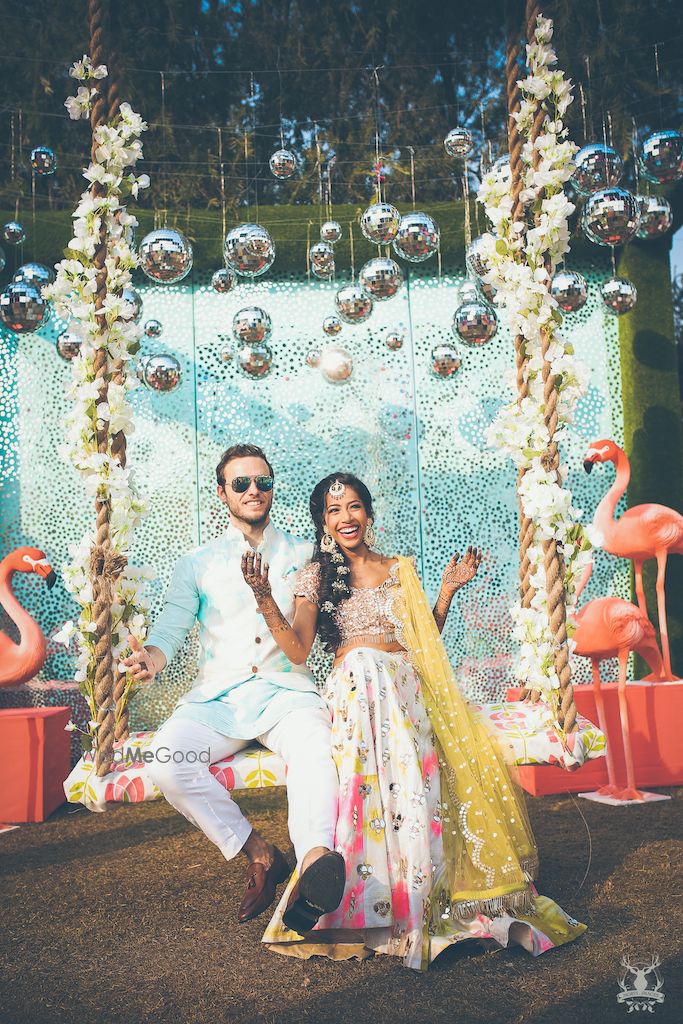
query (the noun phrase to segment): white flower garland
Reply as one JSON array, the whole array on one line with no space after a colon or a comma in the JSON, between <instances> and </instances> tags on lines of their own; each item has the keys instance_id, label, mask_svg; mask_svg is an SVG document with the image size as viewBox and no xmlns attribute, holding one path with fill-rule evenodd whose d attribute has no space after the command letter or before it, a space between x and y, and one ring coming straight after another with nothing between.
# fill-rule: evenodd
<instances>
[{"instance_id":1,"label":"white flower garland","mask_svg":"<svg viewBox=\"0 0 683 1024\"><path fill-rule=\"evenodd\" d=\"M538 16L533 40L526 46L529 76L519 83L523 96L516 122L526 141L521 152L524 166L522 204L535 223L528 231L525 222L512 220L511 174L504 167L485 175L477 195L493 225L493 233L487 233L482 251L491 268L483 277L497 289L496 302L505 307L513 335L522 335L528 362L528 397L504 406L488 430L488 442L504 451L525 471L518 491L523 510L536 527L528 553L531 565L530 581L535 593L530 607L524 610L519 602L512 610L514 624L513 635L520 644L515 674L522 684L538 691L556 714L560 683L554 663L555 641L550 627L542 541L556 538L566 560L565 588L569 605L575 592L575 581L590 558L591 542L579 522L581 511L572 505L571 493L564 485L567 467L560 467L559 476L545 468L541 460L550 440L544 417L542 335L549 339L547 358L558 388L558 424L553 438L560 440L572 416L577 400L585 389L585 370L574 360L572 346L557 333L563 318L548 288L550 278L569 249L568 218L575 208L564 193L564 185L571 176L576 149L562 120L572 99L571 84L555 66L556 56L550 44L553 29L551 20ZM534 145L531 141L531 127L540 104L545 113L542 129ZM539 154L534 168L534 150Z\"/></svg>"},{"instance_id":2,"label":"white flower garland","mask_svg":"<svg viewBox=\"0 0 683 1024\"><path fill-rule=\"evenodd\" d=\"M67 257L56 265L56 281L43 289L43 295L54 301L58 314L69 321L69 330L81 340L80 354L72 361L72 382L68 392L74 403L65 420L67 442L60 453L83 474L88 494L110 503L110 540L112 553L128 557L133 533L147 508L136 492L131 469L122 467L111 455L111 443L116 433L132 434L134 427L127 393L139 383L128 363L139 347L141 330L133 321L134 309L122 299L123 289L129 286L137 258L131 247L136 218L128 213L122 200L149 186L149 177L129 171L143 155L140 136L148 125L124 102L113 121L94 130L95 158L83 174L87 181L101 185L102 196L84 191L74 215L73 237L69 243ZM95 531L88 532L78 544L69 546L71 563L63 567L64 584L82 608L77 625L70 621L53 638L67 646L75 635L78 653L76 678L89 704L92 719L83 738L87 747L96 741L97 707L95 700L95 630L93 596L89 567L91 553L96 542ZM114 587L112 610L112 651L115 662L129 649L130 634L142 642L146 636L148 604L142 594L143 581L154 573L127 565ZM70 76L87 83L64 102L72 119L88 118L97 92L91 81L107 77L105 65L95 67L86 55L71 67ZM102 401L95 375L95 356L98 349L105 349L109 362L123 361L122 382L109 381L106 401ZM95 310L96 269L93 263L103 223L106 230L106 298L101 309ZM98 452L97 431L107 426L107 453ZM123 708L131 690L130 676L119 711Z\"/></svg>"}]
</instances>

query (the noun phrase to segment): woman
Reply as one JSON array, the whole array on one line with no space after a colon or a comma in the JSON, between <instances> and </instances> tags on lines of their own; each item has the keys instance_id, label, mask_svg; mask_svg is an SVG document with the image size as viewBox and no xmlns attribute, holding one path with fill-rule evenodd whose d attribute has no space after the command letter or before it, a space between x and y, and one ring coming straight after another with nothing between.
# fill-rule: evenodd
<instances>
[{"instance_id":1,"label":"woman","mask_svg":"<svg viewBox=\"0 0 683 1024\"><path fill-rule=\"evenodd\" d=\"M318 953L335 959L384 953L400 956L406 966L424 970L439 952L454 942L475 937L497 948L516 941L534 955L578 937L585 929L531 884L537 868L536 848L521 793L513 786L498 746L486 727L472 715L459 692L440 637L454 592L476 574L481 555L470 548L461 561L457 554L446 568L436 605L431 611L413 566L407 558L386 558L373 550L372 499L363 482L351 474L336 473L321 480L309 500L317 535L314 557L295 578L296 612L290 626L269 594L268 570L252 552L244 556L243 571L273 636L292 662L301 664L308 655L317 632L327 649L335 654L334 665L323 691L333 717L332 744L340 779L340 801L335 845L347 864L343 896L336 910L322 914L300 894L295 871L262 940L279 952L304 958Z\"/></svg>"}]
</instances>

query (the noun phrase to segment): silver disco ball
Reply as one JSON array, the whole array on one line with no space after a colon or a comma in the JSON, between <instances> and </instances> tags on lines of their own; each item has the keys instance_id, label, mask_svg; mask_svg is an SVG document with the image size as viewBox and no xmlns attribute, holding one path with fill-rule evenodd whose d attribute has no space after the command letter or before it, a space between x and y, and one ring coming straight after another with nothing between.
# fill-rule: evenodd
<instances>
[{"instance_id":1,"label":"silver disco ball","mask_svg":"<svg viewBox=\"0 0 683 1024\"><path fill-rule=\"evenodd\" d=\"M587 199L583 213L583 226L586 236L598 245L622 246L633 238L639 225L639 208L636 199L630 192L618 187L613 187L598 191Z\"/></svg>"},{"instance_id":2,"label":"silver disco ball","mask_svg":"<svg viewBox=\"0 0 683 1024\"><path fill-rule=\"evenodd\" d=\"M365 238L369 241L376 244L386 244L394 240L398 233L401 216L394 206L385 202L377 202L368 207L362 214L360 222L361 230Z\"/></svg>"},{"instance_id":3,"label":"silver disco ball","mask_svg":"<svg viewBox=\"0 0 683 1024\"><path fill-rule=\"evenodd\" d=\"M226 237L224 245L224 256L227 266L238 274L249 277L256 277L262 275L271 267L276 255L274 243L267 229L256 223L242 223L230 230Z\"/></svg>"},{"instance_id":4,"label":"silver disco ball","mask_svg":"<svg viewBox=\"0 0 683 1024\"><path fill-rule=\"evenodd\" d=\"M467 248L465 258L467 269L476 276L481 277L490 271L491 267L485 254L485 242L483 236L478 236L473 239Z\"/></svg>"},{"instance_id":5,"label":"silver disco ball","mask_svg":"<svg viewBox=\"0 0 683 1024\"><path fill-rule=\"evenodd\" d=\"M337 292L335 298L335 304L339 317L345 322L351 324L361 323L368 319L372 312L373 306L372 300L363 290L359 284L352 283L341 287Z\"/></svg>"},{"instance_id":6,"label":"silver disco ball","mask_svg":"<svg viewBox=\"0 0 683 1024\"><path fill-rule=\"evenodd\" d=\"M320 350L316 349L310 349L306 356L306 365L312 368L316 368L320 366L321 360L321 354Z\"/></svg>"},{"instance_id":7,"label":"silver disco ball","mask_svg":"<svg viewBox=\"0 0 683 1024\"><path fill-rule=\"evenodd\" d=\"M6 263L6 259L4 251L1 247L0 250L0 273L5 267Z\"/></svg>"},{"instance_id":8,"label":"silver disco ball","mask_svg":"<svg viewBox=\"0 0 683 1024\"><path fill-rule=\"evenodd\" d=\"M233 290L237 280L235 273L231 270L227 268L220 268L213 273L211 280L211 285L214 291L224 294Z\"/></svg>"},{"instance_id":9,"label":"silver disco ball","mask_svg":"<svg viewBox=\"0 0 683 1024\"><path fill-rule=\"evenodd\" d=\"M37 330L46 321L48 313L48 302L42 298L39 290L35 285L24 282L10 282L0 294L0 319L4 325L16 333L28 333Z\"/></svg>"},{"instance_id":10,"label":"silver disco ball","mask_svg":"<svg viewBox=\"0 0 683 1024\"><path fill-rule=\"evenodd\" d=\"M651 181L662 184L678 181L683 175L683 136L680 131L668 130L655 132L646 138L642 145L639 161L643 175Z\"/></svg>"},{"instance_id":11,"label":"silver disco ball","mask_svg":"<svg viewBox=\"0 0 683 1024\"><path fill-rule=\"evenodd\" d=\"M321 241L333 244L339 241L342 235L342 230L341 225L336 221L330 220L323 223L320 229L320 237Z\"/></svg>"},{"instance_id":12,"label":"silver disco ball","mask_svg":"<svg viewBox=\"0 0 683 1024\"><path fill-rule=\"evenodd\" d=\"M180 363L174 356L168 353L150 355L144 362L143 372L145 385L152 390L163 392L171 392L179 385L182 379L182 372Z\"/></svg>"},{"instance_id":13,"label":"silver disco ball","mask_svg":"<svg viewBox=\"0 0 683 1024\"><path fill-rule=\"evenodd\" d=\"M479 278L478 278L476 282L479 291L487 302L492 305L494 304L496 293L497 295L497 290L494 285Z\"/></svg>"},{"instance_id":14,"label":"silver disco ball","mask_svg":"<svg viewBox=\"0 0 683 1024\"><path fill-rule=\"evenodd\" d=\"M147 277L156 282L167 284L181 282L189 273L193 264L193 251L191 243L180 231L174 228L161 228L149 232L140 243L138 253L141 268Z\"/></svg>"},{"instance_id":15,"label":"silver disco ball","mask_svg":"<svg viewBox=\"0 0 683 1024\"><path fill-rule=\"evenodd\" d=\"M575 156L575 168L570 179L577 192L584 196L590 195L600 190L616 186L621 179L623 168L623 164L621 158L613 148L599 143L585 145Z\"/></svg>"},{"instance_id":16,"label":"silver disco ball","mask_svg":"<svg viewBox=\"0 0 683 1024\"><path fill-rule=\"evenodd\" d=\"M431 355L430 371L435 376L443 379L447 379L453 377L461 367L461 358L457 348L451 344L441 344L433 348Z\"/></svg>"},{"instance_id":17,"label":"silver disco ball","mask_svg":"<svg viewBox=\"0 0 683 1024\"><path fill-rule=\"evenodd\" d=\"M479 290L475 281L466 278L457 289L458 305L479 300L480 296Z\"/></svg>"},{"instance_id":18,"label":"silver disco ball","mask_svg":"<svg viewBox=\"0 0 683 1024\"><path fill-rule=\"evenodd\" d=\"M53 150L46 146L38 146L31 151L30 158L31 165L37 174L46 176L55 173L57 166L57 162L55 154Z\"/></svg>"},{"instance_id":19,"label":"silver disco ball","mask_svg":"<svg viewBox=\"0 0 683 1024\"><path fill-rule=\"evenodd\" d=\"M16 221L11 221L4 224L2 230L2 237L7 244L14 245L22 244L26 237L26 232L22 224Z\"/></svg>"},{"instance_id":20,"label":"silver disco ball","mask_svg":"<svg viewBox=\"0 0 683 1024\"><path fill-rule=\"evenodd\" d=\"M227 363L232 362L234 358L235 353L233 347L229 344L224 344L220 350L220 358L222 362Z\"/></svg>"},{"instance_id":21,"label":"silver disco ball","mask_svg":"<svg viewBox=\"0 0 683 1024\"><path fill-rule=\"evenodd\" d=\"M449 131L444 140L444 146L448 154L452 157L456 158L465 157L471 150L473 146L473 139L470 131L464 127L456 127Z\"/></svg>"},{"instance_id":22,"label":"silver disco ball","mask_svg":"<svg viewBox=\"0 0 683 1024\"><path fill-rule=\"evenodd\" d=\"M71 330L67 329L57 338L56 345L57 352L62 359L66 361L71 361L80 354L82 342L81 338L74 334Z\"/></svg>"},{"instance_id":23,"label":"silver disco ball","mask_svg":"<svg viewBox=\"0 0 683 1024\"><path fill-rule=\"evenodd\" d=\"M562 270L555 273L552 279L550 290L551 294L556 300L560 308L566 313L575 312L585 304L587 297L587 283L582 274L572 270Z\"/></svg>"},{"instance_id":24,"label":"silver disco ball","mask_svg":"<svg viewBox=\"0 0 683 1024\"><path fill-rule=\"evenodd\" d=\"M600 292L604 304L609 311L616 315L621 315L633 309L637 300L637 291L633 283L625 278L614 278L607 280L601 287Z\"/></svg>"},{"instance_id":25,"label":"silver disco ball","mask_svg":"<svg viewBox=\"0 0 683 1024\"><path fill-rule=\"evenodd\" d=\"M261 344L268 340L272 332L272 322L268 313L259 306L244 307L235 314L232 325L233 333L237 341L248 345Z\"/></svg>"},{"instance_id":26,"label":"silver disco ball","mask_svg":"<svg viewBox=\"0 0 683 1024\"><path fill-rule=\"evenodd\" d=\"M21 265L14 274L12 280L16 282L24 282L35 285L39 289L46 285L53 283L55 279L55 274L52 268L42 264L32 262Z\"/></svg>"},{"instance_id":27,"label":"silver disco ball","mask_svg":"<svg viewBox=\"0 0 683 1024\"><path fill-rule=\"evenodd\" d=\"M401 349L405 342L407 335L406 328L402 325L388 329L384 336L384 340L385 344L390 351L397 351Z\"/></svg>"},{"instance_id":28,"label":"silver disco ball","mask_svg":"<svg viewBox=\"0 0 683 1024\"><path fill-rule=\"evenodd\" d=\"M237 353L237 364L240 370L244 375L253 379L258 379L267 376L272 368L273 356L270 347L264 343L244 345Z\"/></svg>"},{"instance_id":29,"label":"silver disco ball","mask_svg":"<svg viewBox=\"0 0 683 1024\"><path fill-rule=\"evenodd\" d=\"M401 269L395 261L387 257L377 257L370 260L363 265L359 274L359 283L365 292L373 299L380 301L388 300L396 294L403 282L403 274Z\"/></svg>"},{"instance_id":30,"label":"silver disco ball","mask_svg":"<svg viewBox=\"0 0 683 1024\"><path fill-rule=\"evenodd\" d=\"M279 149L270 156L269 163L270 169L273 175L279 179L288 179L293 175L296 169L296 159L293 153L285 149Z\"/></svg>"},{"instance_id":31,"label":"silver disco ball","mask_svg":"<svg viewBox=\"0 0 683 1024\"><path fill-rule=\"evenodd\" d=\"M438 250L440 236L438 227L431 217L423 212L412 212L402 216L400 221L397 235L393 242L393 248L398 255L412 263L419 263L429 258Z\"/></svg>"},{"instance_id":32,"label":"silver disco ball","mask_svg":"<svg viewBox=\"0 0 683 1024\"><path fill-rule=\"evenodd\" d=\"M667 232L671 226L673 218L671 206L668 200L662 196L648 195L636 197L640 207L640 223L637 233L637 237L650 240Z\"/></svg>"},{"instance_id":33,"label":"silver disco ball","mask_svg":"<svg viewBox=\"0 0 683 1024\"><path fill-rule=\"evenodd\" d=\"M330 263L326 263L322 266L311 264L311 271L316 278L322 280L328 280L332 279L335 273L336 266L334 260Z\"/></svg>"},{"instance_id":34,"label":"silver disco ball","mask_svg":"<svg viewBox=\"0 0 683 1024\"><path fill-rule=\"evenodd\" d=\"M161 336L163 328L162 324L158 319L150 318L144 324L144 334L150 338L157 338Z\"/></svg>"},{"instance_id":35,"label":"silver disco ball","mask_svg":"<svg viewBox=\"0 0 683 1024\"><path fill-rule=\"evenodd\" d=\"M341 384L350 379L353 372L353 360L351 355L346 349L336 346L330 346L323 351L320 362L320 368L323 375L328 382L335 384Z\"/></svg>"},{"instance_id":36,"label":"silver disco ball","mask_svg":"<svg viewBox=\"0 0 683 1024\"><path fill-rule=\"evenodd\" d=\"M339 317L335 315L330 315L324 318L322 325L323 332L327 335L333 337L338 335L342 331L343 325Z\"/></svg>"},{"instance_id":37,"label":"silver disco ball","mask_svg":"<svg viewBox=\"0 0 683 1024\"><path fill-rule=\"evenodd\" d=\"M309 258L312 270L316 275L323 276L329 276L334 270L334 249L330 243L319 241L311 246L309 252Z\"/></svg>"},{"instance_id":38,"label":"silver disco ball","mask_svg":"<svg viewBox=\"0 0 683 1024\"><path fill-rule=\"evenodd\" d=\"M494 337L498 328L498 320L495 311L487 304L478 299L475 301L466 303L458 307L455 312L452 325L453 333L462 339L467 345L475 347L484 345Z\"/></svg>"},{"instance_id":39,"label":"silver disco ball","mask_svg":"<svg viewBox=\"0 0 683 1024\"><path fill-rule=\"evenodd\" d=\"M142 314L143 304L140 294L131 286L128 286L123 289L122 295L122 299L133 307L133 315L131 319L135 323L139 322Z\"/></svg>"}]
</instances>

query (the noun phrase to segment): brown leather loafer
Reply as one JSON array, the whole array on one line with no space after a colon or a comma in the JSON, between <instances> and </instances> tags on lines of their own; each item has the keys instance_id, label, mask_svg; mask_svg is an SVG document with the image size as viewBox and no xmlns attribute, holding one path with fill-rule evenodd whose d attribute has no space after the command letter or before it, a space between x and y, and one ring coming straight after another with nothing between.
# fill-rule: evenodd
<instances>
[{"instance_id":1,"label":"brown leather loafer","mask_svg":"<svg viewBox=\"0 0 683 1024\"><path fill-rule=\"evenodd\" d=\"M343 897L346 875L344 859L338 852L328 851L310 865L303 873L291 892L287 908L283 915L283 922L287 928L303 935L312 930L323 915L337 909Z\"/></svg>"},{"instance_id":2,"label":"brown leather loafer","mask_svg":"<svg viewBox=\"0 0 683 1024\"><path fill-rule=\"evenodd\" d=\"M256 862L251 863L247 870L245 892L238 911L238 922L241 924L256 918L274 902L276 886L287 879L291 872L282 852L275 846L273 864L267 870L262 863Z\"/></svg>"}]
</instances>

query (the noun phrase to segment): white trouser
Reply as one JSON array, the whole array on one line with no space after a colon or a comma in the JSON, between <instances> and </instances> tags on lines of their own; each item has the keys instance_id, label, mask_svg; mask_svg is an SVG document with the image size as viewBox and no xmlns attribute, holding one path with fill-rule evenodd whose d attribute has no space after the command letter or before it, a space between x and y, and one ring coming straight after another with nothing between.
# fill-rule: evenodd
<instances>
[{"instance_id":1,"label":"white trouser","mask_svg":"<svg viewBox=\"0 0 683 1024\"><path fill-rule=\"evenodd\" d=\"M248 746L253 741L228 737L201 723L171 716L158 730L150 747L155 757L146 766L148 774L169 802L218 846L226 859L236 857L253 829L229 793L209 771L209 765ZM333 849L338 803L338 778L331 751L331 720L324 708L304 708L287 713L274 727L255 739L281 757L287 767L288 826L298 865L311 848L321 846ZM192 758L173 759L174 752L195 752ZM209 749L208 761L203 753L202 764L195 757Z\"/></svg>"}]
</instances>

